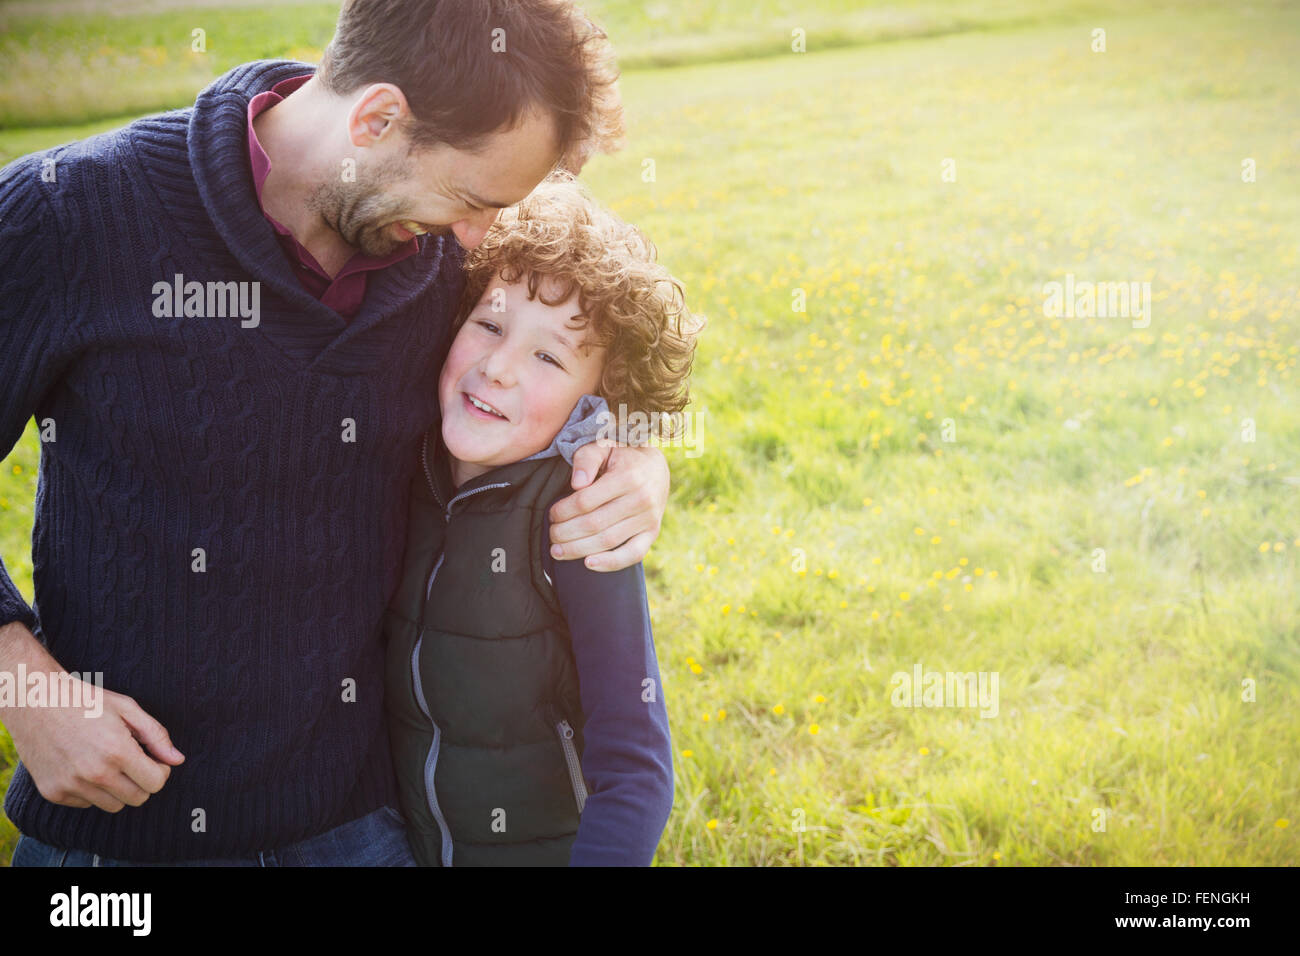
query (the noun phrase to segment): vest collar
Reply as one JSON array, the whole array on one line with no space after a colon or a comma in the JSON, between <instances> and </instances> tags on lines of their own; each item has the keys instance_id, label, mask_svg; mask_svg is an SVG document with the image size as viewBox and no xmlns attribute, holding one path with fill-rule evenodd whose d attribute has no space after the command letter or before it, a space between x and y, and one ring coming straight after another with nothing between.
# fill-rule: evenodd
<instances>
[{"instance_id":1,"label":"vest collar","mask_svg":"<svg viewBox=\"0 0 1300 956\"><path fill-rule=\"evenodd\" d=\"M492 486L498 486L504 491L530 474L547 458L561 457L571 465L577 448L598 438L609 421L608 405L602 397L586 393L579 399L565 424L547 449L519 461L494 468L465 482L458 488L454 485L450 469L450 457L441 436L441 416L426 433L423 448L426 482L430 482L436 499L445 511L455 500L479 493Z\"/></svg>"}]
</instances>

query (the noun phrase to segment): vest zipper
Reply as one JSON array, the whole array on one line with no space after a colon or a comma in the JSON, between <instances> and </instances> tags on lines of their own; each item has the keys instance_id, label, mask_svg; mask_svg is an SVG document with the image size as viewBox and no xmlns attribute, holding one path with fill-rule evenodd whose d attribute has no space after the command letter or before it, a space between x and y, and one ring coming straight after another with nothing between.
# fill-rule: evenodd
<instances>
[{"instance_id":1,"label":"vest zipper","mask_svg":"<svg viewBox=\"0 0 1300 956\"><path fill-rule=\"evenodd\" d=\"M457 502L475 494L492 489L511 487L511 482L496 482L471 489L455 495L444 507L445 521L450 521L453 507ZM425 476L435 500L442 508L442 501L437 492L427 457L427 432L422 447L422 460Z\"/></svg>"},{"instance_id":2,"label":"vest zipper","mask_svg":"<svg viewBox=\"0 0 1300 956\"><path fill-rule=\"evenodd\" d=\"M433 739L425 762L424 775L427 803L440 831L442 867L453 866L453 843L448 825L437 801L435 779L441 739L441 730L433 719L424 697L419 670L419 656L425 629L425 617L434 581L445 556L445 551L439 556L427 582L425 600L422 604L417 643L412 653L411 666L415 697L420 710L429 721L433 731ZM444 509L445 522L449 522L455 503L476 493L494 488L510 487L509 481L478 487L454 496ZM422 462L425 476L435 500L440 507L444 507L435 485L427 457L427 431L422 446ZM585 802L585 786L582 797Z\"/></svg>"},{"instance_id":3,"label":"vest zipper","mask_svg":"<svg viewBox=\"0 0 1300 956\"><path fill-rule=\"evenodd\" d=\"M445 508L438 494L428 461L427 456L427 441L428 433L426 430L422 443L422 461L424 473L429 487L434 497L440 508Z\"/></svg>"},{"instance_id":4,"label":"vest zipper","mask_svg":"<svg viewBox=\"0 0 1300 956\"><path fill-rule=\"evenodd\" d=\"M567 764L571 783L579 815L583 812L588 795L580 764L573 741L575 735L573 729L567 720L562 720L557 723L556 727Z\"/></svg>"},{"instance_id":5,"label":"vest zipper","mask_svg":"<svg viewBox=\"0 0 1300 956\"><path fill-rule=\"evenodd\" d=\"M424 697L419 671L419 655L423 639L423 627L412 654L411 666L414 683L414 692L418 706L433 728L433 739L426 760L424 770L424 781L426 789L426 801L440 831L441 843L441 864L445 867L452 867L453 845L450 832L437 800L435 782L436 767L440 748L441 731L432 718ZM430 588L441 562L441 555L430 579Z\"/></svg>"}]
</instances>

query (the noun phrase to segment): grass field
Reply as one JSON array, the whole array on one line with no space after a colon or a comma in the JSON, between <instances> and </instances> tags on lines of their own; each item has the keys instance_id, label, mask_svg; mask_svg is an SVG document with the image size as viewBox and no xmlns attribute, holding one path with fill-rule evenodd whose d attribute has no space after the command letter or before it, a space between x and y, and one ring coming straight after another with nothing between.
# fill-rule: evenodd
<instances>
[{"instance_id":1,"label":"grass field","mask_svg":"<svg viewBox=\"0 0 1300 956\"><path fill-rule=\"evenodd\" d=\"M652 236L708 322L692 387L702 416L702 454L668 448L674 490L663 533L645 564L676 751L677 801L658 853L659 864L1293 865L1300 772L1300 424L1296 368L1300 348L1300 9L1276 3L1218 12L1213 6L993 5L979 21L937 2L913 10L837 3L801 5L797 16L769 2L725 5L715 25L636 15L685 5L591 5L633 55L622 85L630 122L629 149L588 165L593 190ZM39 446L31 429L0 469L0 555L30 597L30 530ZM893 674L923 670L998 674L998 712L892 705ZM1145 318L1048 316L1043 286L1074 281L1150 283ZM122 122L37 129L18 81L7 75L0 88L0 161ZM148 33L149 16L124 26L27 20L0 7L0 52L19 42L47 57L63 30L103 31L130 53ZM196 91L180 71L155 101L105 103L99 117L186 104ZM782 27L763 57L709 63L758 41L743 26L747 8ZM789 52L790 29L808 23L845 24L825 47L810 27L806 53ZM289 52L246 29L229 62ZM266 34L319 49L333 15L306 30ZM87 119L69 99L43 115L62 124ZM286 14L277 7L222 12L234 23ZM649 68L664 48L692 65ZM0 820L0 860L15 836ZM1094 28L1106 30L1106 51L1092 51ZM0 766L15 755L0 733Z\"/></svg>"}]
</instances>

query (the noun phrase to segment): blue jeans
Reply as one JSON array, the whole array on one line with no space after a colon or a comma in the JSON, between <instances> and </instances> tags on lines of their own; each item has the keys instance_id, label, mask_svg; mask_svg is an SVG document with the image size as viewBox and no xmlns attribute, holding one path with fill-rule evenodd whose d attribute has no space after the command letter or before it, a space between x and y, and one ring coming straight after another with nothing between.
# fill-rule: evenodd
<instances>
[{"instance_id":1,"label":"blue jeans","mask_svg":"<svg viewBox=\"0 0 1300 956\"><path fill-rule=\"evenodd\" d=\"M385 807L331 830L288 846L238 857L181 861L174 863L141 863L104 857L80 850L63 850L26 836L20 836L11 861L12 866L70 867L161 866L251 866L274 867L323 866L392 866L413 867L417 865L410 849L401 815L393 808Z\"/></svg>"}]
</instances>

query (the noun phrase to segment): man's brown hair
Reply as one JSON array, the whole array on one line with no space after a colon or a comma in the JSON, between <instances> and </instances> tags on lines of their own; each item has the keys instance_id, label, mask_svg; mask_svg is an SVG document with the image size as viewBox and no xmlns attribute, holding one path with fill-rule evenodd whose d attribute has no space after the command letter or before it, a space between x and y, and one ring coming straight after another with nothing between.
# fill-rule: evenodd
<instances>
[{"instance_id":1,"label":"man's brown hair","mask_svg":"<svg viewBox=\"0 0 1300 956\"><path fill-rule=\"evenodd\" d=\"M425 148L441 143L463 150L479 149L486 136L501 129L516 127L530 110L539 109L556 123L561 167L577 171L593 151L611 152L623 145L623 119L617 87L618 74L607 35L567 0L344 0L333 39L325 51L318 74L326 89L344 96L373 83L392 83L402 90L414 117L407 131L414 147Z\"/></svg>"}]
</instances>

